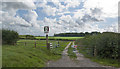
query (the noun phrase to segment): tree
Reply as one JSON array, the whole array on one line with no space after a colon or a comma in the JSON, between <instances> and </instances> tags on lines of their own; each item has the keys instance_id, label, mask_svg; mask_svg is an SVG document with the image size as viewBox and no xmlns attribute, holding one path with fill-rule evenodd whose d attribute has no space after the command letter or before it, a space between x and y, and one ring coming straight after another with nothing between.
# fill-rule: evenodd
<instances>
[{"instance_id":1,"label":"tree","mask_svg":"<svg viewBox=\"0 0 120 69\"><path fill-rule=\"evenodd\" d=\"M2 32L2 43L5 44L12 44L16 43L19 38L19 37L18 33L14 31L8 30L3 29Z\"/></svg>"}]
</instances>

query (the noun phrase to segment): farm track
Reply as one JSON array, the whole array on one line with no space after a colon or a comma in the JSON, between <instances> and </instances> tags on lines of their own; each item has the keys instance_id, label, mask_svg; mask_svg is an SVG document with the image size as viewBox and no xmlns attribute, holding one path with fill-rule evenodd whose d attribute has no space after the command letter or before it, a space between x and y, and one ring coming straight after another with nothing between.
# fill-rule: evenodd
<instances>
[{"instance_id":1,"label":"farm track","mask_svg":"<svg viewBox=\"0 0 120 69\"><path fill-rule=\"evenodd\" d=\"M62 54L62 58L57 61L50 61L47 63L47 67L89 67L87 69L90 67L90 68L91 69L91 67L94 67L92 69L118 69L113 67L108 66L104 66L99 64L95 62L93 62L89 59L84 57L83 54L82 54L77 51L76 53L77 59L76 60L78 61L71 60L69 57L67 52L69 47L71 43L71 41L66 47L64 50Z\"/></svg>"}]
</instances>

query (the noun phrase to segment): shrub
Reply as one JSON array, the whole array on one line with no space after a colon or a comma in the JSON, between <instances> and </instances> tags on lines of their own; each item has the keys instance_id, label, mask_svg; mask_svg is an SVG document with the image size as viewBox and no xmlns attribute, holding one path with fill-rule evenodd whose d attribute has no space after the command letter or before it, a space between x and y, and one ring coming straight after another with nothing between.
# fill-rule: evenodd
<instances>
[{"instance_id":1,"label":"shrub","mask_svg":"<svg viewBox=\"0 0 120 69\"><path fill-rule=\"evenodd\" d=\"M37 39L32 35L26 35L26 39Z\"/></svg>"},{"instance_id":2,"label":"shrub","mask_svg":"<svg viewBox=\"0 0 120 69\"><path fill-rule=\"evenodd\" d=\"M89 53L90 51L90 55L93 55L94 53L94 49L96 45L97 55L98 57L105 58L112 58L116 59L120 58L120 34L118 37L118 33L101 33L103 34L94 35L87 37L81 40L82 42L82 44L87 45L88 48L90 48Z\"/></svg>"},{"instance_id":3,"label":"shrub","mask_svg":"<svg viewBox=\"0 0 120 69\"><path fill-rule=\"evenodd\" d=\"M5 44L12 44L16 43L16 42L19 38L19 36L17 32L9 30L4 30L3 28L2 33L2 43Z\"/></svg>"},{"instance_id":4,"label":"shrub","mask_svg":"<svg viewBox=\"0 0 120 69\"><path fill-rule=\"evenodd\" d=\"M107 34L103 34L99 36L99 39L98 37L96 42L97 50L98 54L97 55L103 58L118 58L118 39L116 38L118 38L117 34L115 34L109 33L111 34L105 33Z\"/></svg>"}]
</instances>

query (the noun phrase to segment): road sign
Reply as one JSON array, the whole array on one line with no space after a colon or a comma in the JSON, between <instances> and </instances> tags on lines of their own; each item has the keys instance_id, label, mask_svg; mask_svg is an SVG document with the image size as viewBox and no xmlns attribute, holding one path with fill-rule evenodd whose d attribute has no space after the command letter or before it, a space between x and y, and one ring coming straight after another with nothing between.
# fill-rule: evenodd
<instances>
[{"instance_id":1,"label":"road sign","mask_svg":"<svg viewBox=\"0 0 120 69\"><path fill-rule=\"evenodd\" d=\"M49 33L49 26L44 26L44 33Z\"/></svg>"}]
</instances>

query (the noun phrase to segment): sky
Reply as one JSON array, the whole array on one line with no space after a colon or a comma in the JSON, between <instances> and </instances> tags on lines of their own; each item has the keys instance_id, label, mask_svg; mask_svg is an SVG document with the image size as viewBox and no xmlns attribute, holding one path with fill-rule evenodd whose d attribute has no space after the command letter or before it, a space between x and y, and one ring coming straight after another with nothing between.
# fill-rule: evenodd
<instances>
[{"instance_id":1,"label":"sky","mask_svg":"<svg viewBox=\"0 0 120 69\"><path fill-rule=\"evenodd\" d=\"M45 36L44 30L44 26L49 26L50 29L49 34L51 36L55 34L62 33L71 33L89 32L94 32L92 31L104 32L108 31L109 32L118 32L118 4L119 0L4 0L0 2L1 7L0 12L0 23L1 29L8 29L16 31L21 35L30 35L41 36Z\"/></svg>"}]
</instances>

